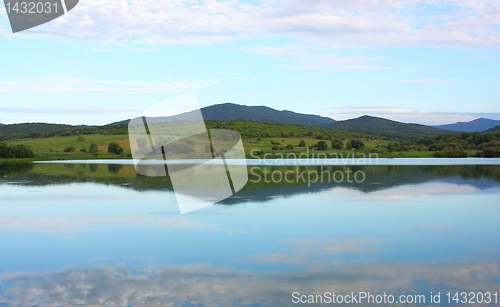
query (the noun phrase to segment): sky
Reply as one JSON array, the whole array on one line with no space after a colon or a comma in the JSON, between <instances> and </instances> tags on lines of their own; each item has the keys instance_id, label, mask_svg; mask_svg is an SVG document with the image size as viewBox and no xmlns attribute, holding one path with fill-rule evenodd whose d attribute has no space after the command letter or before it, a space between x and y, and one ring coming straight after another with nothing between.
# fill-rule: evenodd
<instances>
[{"instance_id":1,"label":"sky","mask_svg":"<svg viewBox=\"0 0 500 307\"><path fill-rule=\"evenodd\" d=\"M101 125L133 117L142 110L167 99L195 91L201 106L230 102L247 105L264 105L277 109L326 116L338 120L370 115L406 122L434 125L468 121L481 117L500 119L500 1L456 0L443 1L395 0L287 0L222 1L172 0L80 0L79 4L66 15L40 26L22 32L12 33L6 11L0 6L0 123L44 122L74 124Z\"/></svg>"}]
</instances>

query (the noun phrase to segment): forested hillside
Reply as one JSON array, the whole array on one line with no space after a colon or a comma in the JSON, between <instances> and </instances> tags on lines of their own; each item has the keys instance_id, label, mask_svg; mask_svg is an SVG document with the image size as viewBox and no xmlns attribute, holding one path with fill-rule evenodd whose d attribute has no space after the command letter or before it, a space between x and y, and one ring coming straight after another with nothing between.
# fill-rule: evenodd
<instances>
[{"instance_id":1,"label":"forested hillside","mask_svg":"<svg viewBox=\"0 0 500 307\"><path fill-rule=\"evenodd\" d=\"M485 131L494 127L500 125L500 120L495 120L483 118L479 118L469 122L458 122L454 124L443 125L435 126L433 127L449 130L463 132L476 132L476 131L480 132Z\"/></svg>"},{"instance_id":2,"label":"forested hillside","mask_svg":"<svg viewBox=\"0 0 500 307\"><path fill-rule=\"evenodd\" d=\"M500 132L500 125L497 126L486 131L484 132Z\"/></svg>"},{"instance_id":3,"label":"forested hillside","mask_svg":"<svg viewBox=\"0 0 500 307\"><path fill-rule=\"evenodd\" d=\"M19 124L5 125L0 125L0 136L2 135L19 134L40 133L68 128L72 128L76 126L59 124L37 123L23 123Z\"/></svg>"},{"instance_id":4,"label":"forested hillside","mask_svg":"<svg viewBox=\"0 0 500 307\"><path fill-rule=\"evenodd\" d=\"M393 135L398 136L402 135L407 136L418 136L448 132L445 130L418 124L408 124L371 116L363 116L358 118L343 121L339 121L331 125L332 128L345 129L351 129L359 131L366 131L374 134Z\"/></svg>"}]
</instances>

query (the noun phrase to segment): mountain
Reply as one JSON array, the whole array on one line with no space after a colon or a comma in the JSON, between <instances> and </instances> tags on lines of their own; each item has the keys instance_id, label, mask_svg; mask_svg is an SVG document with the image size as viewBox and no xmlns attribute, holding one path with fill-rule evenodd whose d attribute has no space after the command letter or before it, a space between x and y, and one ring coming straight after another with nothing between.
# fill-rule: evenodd
<instances>
[{"instance_id":1,"label":"mountain","mask_svg":"<svg viewBox=\"0 0 500 307\"><path fill-rule=\"evenodd\" d=\"M376 117L368 116L367 115L361 117L342 121L338 121L329 126L333 128L359 130L368 131L377 133L394 134L410 136L445 133L450 131L418 124L409 124Z\"/></svg>"},{"instance_id":2,"label":"mountain","mask_svg":"<svg viewBox=\"0 0 500 307\"><path fill-rule=\"evenodd\" d=\"M500 132L500 125L499 125L497 126L496 126L492 128L485 131L483 132Z\"/></svg>"},{"instance_id":3,"label":"mountain","mask_svg":"<svg viewBox=\"0 0 500 307\"><path fill-rule=\"evenodd\" d=\"M223 103L201 108L202 115L205 120L234 120L238 118L249 120L264 122L271 122L289 124L297 124L318 127L325 127L336 122L333 119L316 115L298 113L286 110L281 111L264 106L248 106L231 103ZM169 117L168 120L189 120L194 113L194 111L192 111ZM115 125L129 122L131 120L126 120L112 123L109 125Z\"/></svg>"},{"instance_id":4,"label":"mountain","mask_svg":"<svg viewBox=\"0 0 500 307\"><path fill-rule=\"evenodd\" d=\"M416 124L410 124L402 123L386 119L369 116L363 116L359 118L342 121L336 121L330 118L324 117L317 115L303 114L285 110L280 111L264 106L247 106L230 103L226 103L205 107L201 109L204 120L233 120L238 118L242 118L248 120L289 124L297 124L316 127L326 127L342 129L360 130L378 133L409 136L435 134L450 132L442 129ZM192 120L196 113L192 111L169 117L160 117L147 119L151 122L158 121L171 121ZM115 125L129 122L129 119L124 121L118 122L109 125Z\"/></svg>"},{"instance_id":5,"label":"mountain","mask_svg":"<svg viewBox=\"0 0 500 307\"><path fill-rule=\"evenodd\" d=\"M6 135L24 133L29 133L46 132L68 128L74 128L75 126L59 124L35 123L21 123L23 124L18 124L4 125L0 126L0 135Z\"/></svg>"},{"instance_id":6,"label":"mountain","mask_svg":"<svg viewBox=\"0 0 500 307\"><path fill-rule=\"evenodd\" d=\"M0 123L0 126L4 126L5 125Z\"/></svg>"},{"instance_id":7,"label":"mountain","mask_svg":"<svg viewBox=\"0 0 500 307\"><path fill-rule=\"evenodd\" d=\"M481 132L492 128L496 126L500 125L500 120L495 120L483 118L479 118L468 122L458 122L454 124L441 125L432 127L438 128L455 131L466 132L473 132L477 131Z\"/></svg>"},{"instance_id":8,"label":"mountain","mask_svg":"<svg viewBox=\"0 0 500 307\"><path fill-rule=\"evenodd\" d=\"M316 115L298 113L286 110L280 111L264 106L248 106L231 103L225 103L202 108L201 111L205 120L213 119L226 120L233 120L239 118L250 120L266 122L273 122L291 124L297 124L320 127L327 126L336 122L333 119Z\"/></svg>"}]
</instances>

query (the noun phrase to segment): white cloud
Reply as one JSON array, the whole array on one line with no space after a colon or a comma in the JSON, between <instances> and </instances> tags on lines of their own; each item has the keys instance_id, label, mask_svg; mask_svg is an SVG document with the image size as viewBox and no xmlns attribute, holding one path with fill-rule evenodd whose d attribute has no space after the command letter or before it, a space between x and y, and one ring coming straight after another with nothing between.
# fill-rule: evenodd
<instances>
[{"instance_id":1,"label":"white cloud","mask_svg":"<svg viewBox=\"0 0 500 307\"><path fill-rule=\"evenodd\" d=\"M280 66L280 68L292 70L324 70L341 71L364 70L369 70L392 69L389 67L385 67L374 65L367 65L364 63L378 61L385 59L387 57L373 56L367 56L363 57L357 56L346 56L331 53L330 49L334 48L333 44L324 43L316 41L309 44L282 46L264 46L251 48L247 50L253 53L269 55L284 59L291 60L290 64Z\"/></svg>"},{"instance_id":2,"label":"white cloud","mask_svg":"<svg viewBox=\"0 0 500 307\"><path fill-rule=\"evenodd\" d=\"M500 1L458 0L435 1L427 0L391 0L373 1L359 0L347 1L308 0L274 1L268 0L251 3L241 1L153 0L149 1L101 0L86 0L79 3L77 7L68 14L44 26L43 31L31 32L34 36L43 35L106 43L117 43L138 42L166 44L191 44L202 45L251 38L273 38L280 37L304 40L314 45L313 40L329 41L338 46L497 46L500 42L500 34L497 27L500 23Z\"/></svg>"},{"instance_id":3,"label":"white cloud","mask_svg":"<svg viewBox=\"0 0 500 307\"><path fill-rule=\"evenodd\" d=\"M0 93L22 93L45 92L62 92L119 93L123 94L138 93L166 92L171 91L175 92L180 91L187 91L220 84L224 82L245 78L246 77L234 77L228 76L224 78L206 80L153 82L135 81L127 82L105 81L81 78L73 77L66 77L46 76L48 77L25 79L18 79L14 81L0 81Z\"/></svg>"},{"instance_id":4,"label":"white cloud","mask_svg":"<svg viewBox=\"0 0 500 307\"><path fill-rule=\"evenodd\" d=\"M177 306L186 305L219 306L254 305L291 306L291 294L296 291L302 294L334 292L346 295L354 291L363 291L373 293L388 292L397 297L402 294L414 294L416 280L421 292L416 294L436 292L445 285L450 291L497 292L500 267L497 257L491 259L419 262L415 261L400 262L394 261L338 261L327 263L328 266L288 271L284 270L271 272L252 271L209 265L152 265L141 268L134 268L123 265L111 265L50 272L11 272L0 275L0 280L4 282L0 291L0 300L9 306L135 306ZM394 306L404 306L395 302Z\"/></svg>"},{"instance_id":5,"label":"white cloud","mask_svg":"<svg viewBox=\"0 0 500 307\"><path fill-rule=\"evenodd\" d=\"M94 114L127 112L140 112L140 109L134 109L112 108L80 108L58 107L44 107L22 106L0 106L0 112L7 113L20 113L43 114Z\"/></svg>"},{"instance_id":6,"label":"white cloud","mask_svg":"<svg viewBox=\"0 0 500 307\"><path fill-rule=\"evenodd\" d=\"M147 45L166 44L208 45L217 43L253 39L263 40L263 45L256 47L244 47L248 52L270 55L291 60L288 64L279 66L284 69L299 70L361 71L387 69L392 68L370 63L384 58L350 57L332 54L333 50L346 47L387 47L410 46L461 47L492 47L500 45L500 1L458 0L433 1L429 0L385 0L377 1L357 0L349 1L327 0L264 0L251 3L240 0L227 1L215 0L175 0L171 1L155 0L148 1L136 0L85 0L68 14L38 28L14 35L6 31L0 33L12 39L24 38L53 37L75 45L75 39L93 43L123 45L129 43L143 43ZM266 39L295 41L291 44L265 46ZM154 48L134 48L131 52L157 52ZM109 51L109 49L91 46L83 48L94 51Z\"/></svg>"},{"instance_id":7,"label":"white cloud","mask_svg":"<svg viewBox=\"0 0 500 307\"><path fill-rule=\"evenodd\" d=\"M52 216L42 217L20 216L0 217L0 229L32 230L45 233L67 233L80 232L98 229L103 229L108 227L115 228L142 228L146 227L175 228L189 228L201 230L225 231L227 233L246 233L247 231L243 229L225 228L217 224L202 221L194 219L141 216L90 216L86 217L76 216Z\"/></svg>"},{"instance_id":8,"label":"white cloud","mask_svg":"<svg viewBox=\"0 0 500 307\"><path fill-rule=\"evenodd\" d=\"M392 241L392 239L376 238L351 238L348 237L344 238L296 238L283 240L282 243L291 245L295 247L295 252L287 254L280 252L276 252L269 254L263 254L250 257L250 260L263 263L285 263L298 265L307 263L311 257L313 258L319 255L333 255L345 253L362 253L385 252L386 250L382 248L371 246L374 244Z\"/></svg>"}]
</instances>

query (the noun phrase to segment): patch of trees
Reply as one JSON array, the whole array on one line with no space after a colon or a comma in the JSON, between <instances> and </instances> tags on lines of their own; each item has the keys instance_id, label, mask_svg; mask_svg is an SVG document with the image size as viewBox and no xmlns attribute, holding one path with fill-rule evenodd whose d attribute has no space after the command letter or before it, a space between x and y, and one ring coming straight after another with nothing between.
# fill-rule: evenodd
<instances>
[{"instance_id":1,"label":"patch of trees","mask_svg":"<svg viewBox=\"0 0 500 307\"><path fill-rule=\"evenodd\" d=\"M25 145L9 145L5 143L0 143L0 158L4 159L15 158L23 159L26 158L34 158L35 156L33 150L29 147Z\"/></svg>"},{"instance_id":2,"label":"patch of trees","mask_svg":"<svg viewBox=\"0 0 500 307\"><path fill-rule=\"evenodd\" d=\"M187 138L186 139L182 139L174 142L172 142L164 146L166 155L177 154L186 154L195 153L195 148L194 150L195 145L194 141L191 140Z\"/></svg>"},{"instance_id":3,"label":"patch of trees","mask_svg":"<svg viewBox=\"0 0 500 307\"><path fill-rule=\"evenodd\" d=\"M314 149L320 150L324 150L328 149L328 145L326 141L319 141L314 147L316 148Z\"/></svg>"},{"instance_id":4,"label":"patch of trees","mask_svg":"<svg viewBox=\"0 0 500 307\"><path fill-rule=\"evenodd\" d=\"M438 151L433 154L433 157L444 158L463 158L467 157L467 153L462 149L452 148L447 148L441 151Z\"/></svg>"},{"instance_id":5,"label":"patch of trees","mask_svg":"<svg viewBox=\"0 0 500 307\"><path fill-rule=\"evenodd\" d=\"M91 143L88 149L88 150L91 154L92 152L94 156L98 156L98 152L99 150L96 144L95 143Z\"/></svg>"},{"instance_id":6,"label":"patch of trees","mask_svg":"<svg viewBox=\"0 0 500 307\"><path fill-rule=\"evenodd\" d=\"M433 156L440 157L459 157L466 156L465 150L479 150L477 157L500 157L500 132L490 132L486 133L472 132L464 132L459 135L453 134L443 134L423 137L417 142L418 144L428 146L428 150L437 152Z\"/></svg>"},{"instance_id":7,"label":"patch of trees","mask_svg":"<svg viewBox=\"0 0 500 307\"><path fill-rule=\"evenodd\" d=\"M479 148L481 151L476 155L479 157L485 157L489 158L494 157L500 157L500 142L498 141L493 141L491 142L485 143L480 145Z\"/></svg>"},{"instance_id":8,"label":"patch of trees","mask_svg":"<svg viewBox=\"0 0 500 307\"><path fill-rule=\"evenodd\" d=\"M344 142L340 139L334 139L333 141L332 139L331 147L334 149L343 149L344 147Z\"/></svg>"},{"instance_id":9,"label":"patch of trees","mask_svg":"<svg viewBox=\"0 0 500 307\"><path fill-rule=\"evenodd\" d=\"M389 153L396 152L408 152L410 149L409 144L407 144L404 142L390 142L390 143L385 146L385 147Z\"/></svg>"},{"instance_id":10,"label":"patch of trees","mask_svg":"<svg viewBox=\"0 0 500 307\"><path fill-rule=\"evenodd\" d=\"M346 148L348 149L359 150L365 148L365 144L362 140L358 139L354 139L354 140L347 141Z\"/></svg>"},{"instance_id":11,"label":"patch of trees","mask_svg":"<svg viewBox=\"0 0 500 307\"><path fill-rule=\"evenodd\" d=\"M124 151L122 147L117 143L115 142L111 142L108 146L108 152L111 153L119 155L123 153Z\"/></svg>"}]
</instances>

